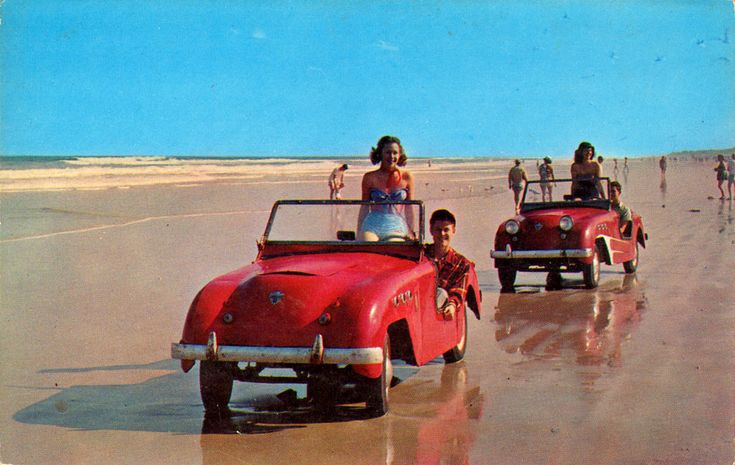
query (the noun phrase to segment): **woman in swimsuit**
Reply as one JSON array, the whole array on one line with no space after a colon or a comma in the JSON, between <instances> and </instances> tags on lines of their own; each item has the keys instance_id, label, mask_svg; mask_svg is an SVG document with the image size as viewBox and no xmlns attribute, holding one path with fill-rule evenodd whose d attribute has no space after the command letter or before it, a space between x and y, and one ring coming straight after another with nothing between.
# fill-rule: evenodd
<instances>
[{"instance_id":1,"label":"woman in swimsuit","mask_svg":"<svg viewBox=\"0 0 735 465\"><path fill-rule=\"evenodd\" d=\"M723 187L724 182L728 180L728 173L727 168L725 164L724 157L721 153L717 155L718 165L714 169L716 173L717 186L721 193L720 199L725 199Z\"/></svg>"},{"instance_id":2,"label":"woman in swimsuit","mask_svg":"<svg viewBox=\"0 0 735 465\"><path fill-rule=\"evenodd\" d=\"M365 173L362 180L362 200L388 203L392 201L413 200L414 181L412 174L407 170L401 168L407 163L407 157L399 139L392 136L383 136L378 142L377 146L371 150L370 159L374 165L380 164L378 169ZM379 207L362 208L358 221L361 239L371 241L388 239L392 237L411 237L413 233L408 225L413 223L413 211L409 208L405 209L405 217L403 205L387 205Z\"/></svg>"},{"instance_id":3,"label":"woman in swimsuit","mask_svg":"<svg viewBox=\"0 0 735 465\"><path fill-rule=\"evenodd\" d=\"M572 196L576 198L580 198L584 200L595 198L605 198L605 194L599 179L602 175L602 171L598 162L594 160L595 152L594 146L588 142L581 142L574 154L574 162L571 167L571 175L573 180L572 187Z\"/></svg>"}]
</instances>

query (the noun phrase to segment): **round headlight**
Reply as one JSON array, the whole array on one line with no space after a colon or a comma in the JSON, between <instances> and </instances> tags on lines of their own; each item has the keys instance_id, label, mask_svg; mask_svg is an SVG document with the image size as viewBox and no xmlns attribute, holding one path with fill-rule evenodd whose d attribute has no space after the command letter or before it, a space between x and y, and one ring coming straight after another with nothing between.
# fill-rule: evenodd
<instances>
[{"instance_id":1,"label":"round headlight","mask_svg":"<svg viewBox=\"0 0 735 465\"><path fill-rule=\"evenodd\" d=\"M559 222L559 226L561 230L567 232L571 230L574 224L573 219L569 216L562 216Z\"/></svg>"},{"instance_id":2,"label":"round headlight","mask_svg":"<svg viewBox=\"0 0 735 465\"><path fill-rule=\"evenodd\" d=\"M510 220L505 223L505 229L508 234L514 235L518 233L520 229L519 223L514 220Z\"/></svg>"}]
</instances>

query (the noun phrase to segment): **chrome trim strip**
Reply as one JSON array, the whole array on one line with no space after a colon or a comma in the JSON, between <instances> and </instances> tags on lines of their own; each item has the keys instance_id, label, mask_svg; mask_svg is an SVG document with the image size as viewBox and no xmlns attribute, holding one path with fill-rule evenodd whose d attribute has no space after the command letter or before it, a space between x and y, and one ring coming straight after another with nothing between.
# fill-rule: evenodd
<instances>
[{"instance_id":1,"label":"chrome trim strip","mask_svg":"<svg viewBox=\"0 0 735 465\"><path fill-rule=\"evenodd\" d=\"M538 250L529 250L513 251L508 249L504 250L491 250L491 257L495 259L518 259L541 258L587 258L593 256L593 249L589 248L583 249L560 249Z\"/></svg>"},{"instance_id":2,"label":"chrome trim strip","mask_svg":"<svg viewBox=\"0 0 735 465\"><path fill-rule=\"evenodd\" d=\"M219 345L215 353L209 350L207 345L195 344L172 343L171 350L171 355L174 359L197 360L210 360L236 362L287 363L298 363L309 364L314 363L314 347L272 347ZM322 356L319 361L324 364L360 364L383 363L383 351L381 347L373 347L371 348L324 348Z\"/></svg>"}]
</instances>

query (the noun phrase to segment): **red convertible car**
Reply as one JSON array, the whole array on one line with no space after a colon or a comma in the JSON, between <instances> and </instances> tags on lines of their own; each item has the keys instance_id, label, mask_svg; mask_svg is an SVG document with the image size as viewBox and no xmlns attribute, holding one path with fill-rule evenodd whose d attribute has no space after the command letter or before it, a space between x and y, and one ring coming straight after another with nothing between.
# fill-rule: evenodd
<instances>
[{"instance_id":1,"label":"red convertible car","mask_svg":"<svg viewBox=\"0 0 735 465\"><path fill-rule=\"evenodd\" d=\"M639 245L645 247L647 238L641 217L633 212L631 221L621 225L620 217L611 204L609 178L600 178L596 183L598 191L595 195L583 196L559 193L564 192L574 192L573 188L578 181L564 178L545 185L540 181L529 181L525 187L518 215L502 223L496 233L494 248L491 252L498 275L502 290L512 292L518 271L548 272L547 285L557 288L561 280L560 272L582 272L586 288L598 287L601 262L610 265L622 263L626 273L635 273L639 259ZM562 199L553 200L543 192L550 184L552 193Z\"/></svg>"},{"instance_id":2,"label":"red convertible car","mask_svg":"<svg viewBox=\"0 0 735 465\"><path fill-rule=\"evenodd\" d=\"M356 227L362 211L387 205L360 201L284 200L275 202L264 235L258 242L258 254L253 263L214 279L199 292L190 307L180 342L172 344L172 357L181 360L182 368L186 373L200 360L200 393L206 412L227 412L234 381L280 383L306 383L306 397L318 408L331 408L345 389L364 401L371 414L378 416L388 411L388 394L393 376L391 359L402 359L410 364L421 366L441 355L449 363L463 359L467 344L467 308L480 318L481 295L474 268L469 272L467 298L453 319L445 320L437 310L437 268L425 255L423 246L424 208L421 201L390 202L389 206L400 209L408 220L409 235L373 242L360 239Z\"/></svg>"}]
</instances>

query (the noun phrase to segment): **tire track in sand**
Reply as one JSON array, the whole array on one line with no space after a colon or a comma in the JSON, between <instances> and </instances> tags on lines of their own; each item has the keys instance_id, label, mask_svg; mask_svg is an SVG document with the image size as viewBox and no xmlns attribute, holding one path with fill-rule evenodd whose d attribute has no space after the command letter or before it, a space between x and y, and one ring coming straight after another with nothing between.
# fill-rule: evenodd
<instances>
[{"instance_id":1,"label":"tire track in sand","mask_svg":"<svg viewBox=\"0 0 735 465\"><path fill-rule=\"evenodd\" d=\"M85 228L28 236L0 240L0 244L48 238L58 236L86 233L95 231L126 227L138 224L169 219L195 218L199 217L239 215L259 213L268 213L270 210L240 210L238 211L202 213L196 213L176 215L168 215L147 217L123 223L109 224L102 225Z\"/></svg>"}]
</instances>

